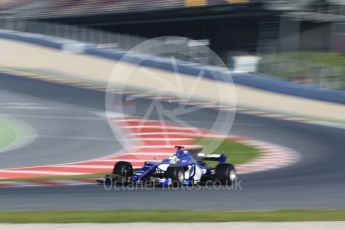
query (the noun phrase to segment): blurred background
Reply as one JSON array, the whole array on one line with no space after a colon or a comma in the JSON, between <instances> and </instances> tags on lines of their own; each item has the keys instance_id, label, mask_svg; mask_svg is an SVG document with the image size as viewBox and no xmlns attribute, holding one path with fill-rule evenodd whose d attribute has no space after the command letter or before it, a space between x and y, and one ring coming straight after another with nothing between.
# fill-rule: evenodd
<instances>
[{"instance_id":1,"label":"blurred background","mask_svg":"<svg viewBox=\"0 0 345 230\"><path fill-rule=\"evenodd\" d=\"M139 43L149 38L172 35L186 37L197 40L202 44L208 46L217 53L234 73L247 73L256 72L270 77L318 87L345 90L345 1L341 0L143 0L139 1L135 0L0 0L0 29L34 33L80 41L87 44L95 44L99 47L111 49L129 50Z\"/></svg>"},{"instance_id":2,"label":"blurred background","mask_svg":"<svg viewBox=\"0 0 345 230\"><path fill-rule=\"evenodd\" d=\"M7 143L6 149L0 147L0 160L0 180L61 176L93 176L112 172L115 159L133 159L137 168L157 156L170 156L174 149L171 143L161 143L176 137L166 138L164 125L155 123L141 132L143 124L121 116L136 116L143 120L173 122L179 132L189 126L246 139L270 143L266 150L275 156L260 154L257 163L250 161L247 166L250 170L239 172L248 187L243 191L231 194L226 191L201 191L197 197L193 192L184 194L182 200L180 193L169 193L173 197L167 201L165 193L111 193L107 193L95 186L95 177L89 186L67 190L63 185L50 193L43 189L32 192L31 188L7 190L0 196L1 210L118 209L209 209L260 210L322 208L333 209L345 207L344 193L345 159L345 0L0 0L0 140ZM145 146L137 146L140 150L120 152L124 142L121 138L132 141L132 135L120 136L126 131L139 128ZM236 149L226 147L230 154L237 153ZM177 136L176 145L186 136ZM108 103L109 96L120 97ZM16 140L14 133L26 140ZM12 122L15 131L8 131ZM166 52L155 52L157 47ZM184 130L183 134L190 134L190 130ZM16 130L17 126L27 131Z\"/></svg>"}]
</instances>

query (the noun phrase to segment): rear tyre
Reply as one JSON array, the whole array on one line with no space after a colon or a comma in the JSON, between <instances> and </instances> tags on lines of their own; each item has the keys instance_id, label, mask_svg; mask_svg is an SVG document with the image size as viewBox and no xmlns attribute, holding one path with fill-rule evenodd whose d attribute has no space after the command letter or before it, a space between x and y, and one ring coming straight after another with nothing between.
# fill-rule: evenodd
<instances>
[{"instance_id":1,"label":"rear tyre","mask_svg":"<svg viewBox=\"0 0 345 230\"><path fill-rule=\"evenodd\" d=\"M133 174L133 168L131 164L131 163L124 161L120 161L116 163L113 169L113 174L115 174L124 177L128 178L132 176Z\"/></svg>"},{"instance_id":2,"label":"rear tyre","mask_svg":"<svg viewBox=\"0 0 345 230\"><path fill-rule=\"evenodd\" d=\"M231 185L235 182L237 178L235 168L232 164L225 163L221 163L216 166L216 179L220 181L223 184L227 185Z\"/></svg>"},{"instance_id":3,"label":"rear tyre","mask_svg":"<svg viewBox=\"0 0 345 230\"><path fill-rule=\"evenodd\" d=\"M183 184L185 177L185 172L183 167L172 165L170 165L167 169L165 173L165 178L170 178L172 181L172 186L179 186L183 185Z\"/></svg>"}]
</instances>

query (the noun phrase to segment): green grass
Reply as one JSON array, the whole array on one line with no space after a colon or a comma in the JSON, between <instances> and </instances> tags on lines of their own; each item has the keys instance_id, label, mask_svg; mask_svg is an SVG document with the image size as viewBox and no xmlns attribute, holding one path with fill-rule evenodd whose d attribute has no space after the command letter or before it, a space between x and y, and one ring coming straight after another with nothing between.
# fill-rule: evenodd
<instances>
[{"instance_id":1,"label":"green grass","mask_svg":"<svg viewBox=\"0 0 345 230\"><path fill-rule=\"evenodd\" d=\"M7 121L3 120L0 117L0 149L5 147L9 145L15 141L17 136L16 133L15 128L8 123Z\"/></svg>"},{"instance_id":2,"label":"green grass","mask_svg":"<svg viewBox=\"0 0 345 230\"><path fill-rule=\"evenodd\" d=\"M204 146L203 152L208 153L222 153L228 156L228 161L235 165L242 164L243 164L256 158L260 155L260 154L259 150L247 145L234 141L227 139L205 138L201 138L203 139L196 139L199 145L200 144ZM215 164L215 162L210 162L210 164Z\"/></svg>"},{"instance_id":3,"label":"green grass","mask_svg":"<svg viewBox=\"0 0 345 230\"><path fill-rule=\"evenodd\" d=\"M283 53L264 55L260 61L259 64L258 72L284 79L289 80L293 77L300 76L306 76L314 79L314 84L333 87L341 89L345 89L345 55L333 52L286 52Z\"/></svg>"},{"instance_id":4,"label":"green grass","mask_svg":"<svg viewBox=\"0 0 345 230\"><path fill-rule=\"evenodd\" d=\"M197 211L175 210L161 210L149 211L145 210L141 211L137 210L119 210L117 211L31 211L9 212L0 212L0 223L117 223L140 222L222 222L245 221L261 221L259 222L282 221L345 221L345 210L287 210L265 211Z\"/></svg>"}]
</instances>

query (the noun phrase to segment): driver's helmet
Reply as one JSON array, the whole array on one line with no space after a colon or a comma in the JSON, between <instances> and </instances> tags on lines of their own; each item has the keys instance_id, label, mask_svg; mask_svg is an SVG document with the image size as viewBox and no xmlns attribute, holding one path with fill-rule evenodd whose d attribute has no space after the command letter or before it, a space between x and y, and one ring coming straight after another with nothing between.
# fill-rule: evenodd
<instances>
[{"instance_id":1,"label":"driver's helmet","mask_svg":"<svg viewBox=\"0 0 345 230\"><path fill-rule=\"evenodd\" d=\"M175 155L177 154L174 154L167 159L169 159L169 163L172 164L176 164L178 161L179 160L177 156Z\"/></svg>"},{"instance_id":2,"label":"driver's helmet","mask_svg":"<svg viewBox=\"0 0 345 230\"><path fill-rule=\"evenodd\" d=\"M179 150L181 149L177 150L176 149L176 154L177 158L182 158L183 155L185 151L183 150Z\"/></svg>"}]
</instances>

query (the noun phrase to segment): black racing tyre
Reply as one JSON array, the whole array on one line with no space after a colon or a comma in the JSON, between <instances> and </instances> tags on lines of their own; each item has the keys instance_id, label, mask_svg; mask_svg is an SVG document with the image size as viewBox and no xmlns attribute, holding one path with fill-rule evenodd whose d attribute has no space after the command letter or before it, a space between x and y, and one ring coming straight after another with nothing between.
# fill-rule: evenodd
<instances>
[{"instance_id":1,"label":"black racing tyre","mask_svg":"<svg viewBox=\"0 0 345 230\"><path fill-rule=\"evenodd\" d=\"M108 176L105 176L104 180L104 184L107 185L112 185L114 181L112 177L107 175Z\"/></svg>"},{"instance_id":2,"label":"black racing tyre","mask_svg":"<svg viewBox=\"0 0 345 230\"><path fill-rule=\"evenodd\" d=\"M113 170L113 174L114 174L125 177L129 177L133 175L133 168L131 164L131 163L124 161L120 161L116 163Z\"/></svg>"},{"instance_id":3,"label":"black racing tyre","mask_svg":"<svg viewBox=\"0 0 345 230\"><path fill-rule=\"evenodd\" d=\"M174 165L170 165L167 169L165 173L165 178L169 178L172 179L172 184L178 185L182 185L185 178L185 172L183 167L178 166Z\"/></svg>"},{"instance_id":4,"label":"black racing tyre","mask_svg":"<svg viewBox=\"0 0 345 230\"><path fill-rule=\"evenodd\" d=\"M216 166L216 179L220 181L224 184L231 184L237 179L233 176L236 175L235 167L231 164L227 163L221 163Z\"/></svg>"}]
</instances>

